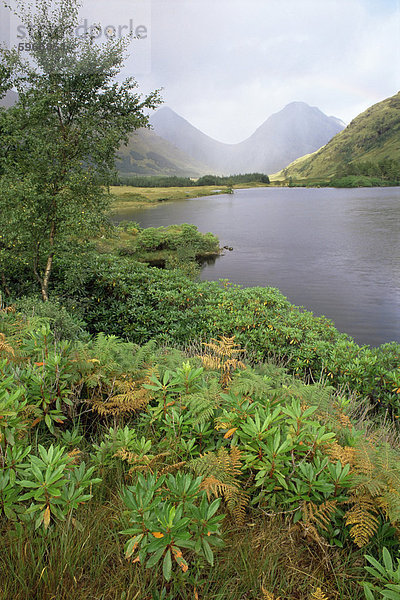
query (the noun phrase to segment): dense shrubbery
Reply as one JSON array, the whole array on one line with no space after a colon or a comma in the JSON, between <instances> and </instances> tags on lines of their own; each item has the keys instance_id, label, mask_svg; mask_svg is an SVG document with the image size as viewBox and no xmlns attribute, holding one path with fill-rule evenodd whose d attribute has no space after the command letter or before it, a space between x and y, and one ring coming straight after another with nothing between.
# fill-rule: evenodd
<instances>
[{"instance_id":1,"label":"dense shrubbery","mask_svg":"<svg viewBox=\"0 0 400 600\"><path fill-rule=\"evenodd\" d=\"M362 600L364 579L366 593L375 585L391 582L382 565L378 572L367 572L362 555L367 547L370 562L383 556L385 565L400 547L394 533L399 521L400 483L398 450L355 427L348 413L349 399L325 384L306 385L273 364L245 365L246 353L229 337L201 346L191 358L152 342L142 347L105 334L83 341L56 340L44 316L40 322L9 309L0 313L0 526L1 530L0 579L3 598L56 598L74 600L84 597L119 598L202 598L283 597L292 600L342 597Z\"/></svg>"},{"instance_id":2,"label":"dense shrubbery","mask_svg":"<svg viewBox=\"0 0 400 600\"><path fill-rule=\"evenodd\" d=\"M389 411L390 416L398 418L400 411L400 346L394 342L377 348L359 347L348 335L339 333L329 320L293 306L279 291L273 288L243 288L226 283L192 281L179 270L167 271L146 267L128 259L92 254L79 261L74 256L74 270L66 263L58 272L57 294L85 320L93 333L106 331L140 344L150 339L157 339L166 343L183 345L221 335L235 335L239 343L246 348L256 362L274 357L282 362L293 374L318 380L322 375L337 387L344 386L371 400L376 411Z\"/></svg>"}]
</instances>

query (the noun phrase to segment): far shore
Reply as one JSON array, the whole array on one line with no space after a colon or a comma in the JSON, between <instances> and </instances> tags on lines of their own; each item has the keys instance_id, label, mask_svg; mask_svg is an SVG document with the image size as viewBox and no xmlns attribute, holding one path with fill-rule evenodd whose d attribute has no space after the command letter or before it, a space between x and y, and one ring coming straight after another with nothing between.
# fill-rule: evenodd
<instances>
[{"instance_id":1,"label":"far shore","mask_svg":"<svg viewBox=\"0 0 400 600\"><path fill-rule=\"evenodd\" d=\"M278 184L247 183L245 184L238 184L231 186L217 186L219 185L207 186L175 187L146 187L122 186L111 186L110 191L115 197L112 207L113 212L117 212L132 208L147 208L152 207L162 202L171 201L183 200L213 195L230 194L236 189L245 189L259 187L278 187Z\"/></svg>"}]
</instances>

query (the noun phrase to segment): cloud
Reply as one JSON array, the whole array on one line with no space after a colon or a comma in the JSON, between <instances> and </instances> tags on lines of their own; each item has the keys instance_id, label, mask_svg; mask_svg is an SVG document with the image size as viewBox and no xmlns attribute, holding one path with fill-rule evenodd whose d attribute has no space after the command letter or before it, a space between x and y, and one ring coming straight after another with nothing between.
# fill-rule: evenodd
<instances>
[{"instance_id":1,"label":"cloud","mask_svg":"<svg viewBox=\"0 0 400 600\"><path fill-rule=\"evenodd\" d=\"M399 58L400 9L397 0L256 0L153 0L151 26L151 72L136 75L144 91L164 86L163 96L168 105L208 134L223 141L235 142L245 138L272 113L294 100L301 100L317 106L326 113L349 121L368 106L397 92L400 87ZM131 2L116 0L112 5L112 14L127 18L130 14ZM135 75L135 55L127 63L126 73Z\"/></svg>"}]
</instances>

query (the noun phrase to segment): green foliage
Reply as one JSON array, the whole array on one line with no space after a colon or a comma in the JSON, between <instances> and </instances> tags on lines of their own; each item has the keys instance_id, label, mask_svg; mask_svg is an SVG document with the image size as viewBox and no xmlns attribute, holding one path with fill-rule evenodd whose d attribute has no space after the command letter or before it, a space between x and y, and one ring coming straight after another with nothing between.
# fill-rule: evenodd
<instances>
[{"instance_id":1,"label":"green foliage","mask_svg":"<svg viewBox=\"0 0 400 600\"><path fill-rule=\"evenodd\" d=\"M365 582L363 584L365 596L367 600L374 600L375 598L372 592L375 591L379 593L379 597L389 600L400 600L400 559L397 559L397 568L394 566L392 558L387 548L385 546L382 551L382 563L378 562L374 557L367 555L365 557L372 566L366 566L365 570L374 577L376 584Z\"/></svg>"},{"instance_id":2,"label":"green foliage","mask_svg":"<svg viewBox=\"0 0 400 600\"><path fill-rule=\"evenodd\" d=\"M42 523L47 530L52 519L59 520L64 520L71 511L76 510L79 504L89 501L93 495L85 493L85 489L102 480L92 477L95 467L87 469L84 462L73 469L67 478L67 470L74 458L65 453L65 448L51 445L47 451L43 446L38 445L39 456L28 455L29 464L21 469L20 478L16 480L17 485L28 491L18 498L20 502L29 501L29 505L24 514L28 515L35 519L35 526L36 530Z\"/></svg>"},{"instance_id":3,"label":"green foliage","mask_svg":"<svg viewBox=\"0 0 400 600\"><path fill-rule=\"evenodd\" d=\"M29 62L13 50L3 48L0 53L2 63L10 72L9 79L19 92L16 105L0 113L0 126L5 153L0 152L0 227L2 236L0 243L0 269L5 280L10 264L30 270L40 289L43 300L48 300L49 282L54 262L72 240L82 240L106 228L110 196L104 188L114 170L115 151L133 129L148 126L148 118L143 109L154 108L160 103L156 92L143 99L134 92L137 83L131 78L118 85L114 80L122 66L126 41L111 39L99 47L94 36L75 36L79 21L77 3L59 0L51 7L43 0L37 0L33 7L17 0L15 12L25 26L32 49Z\"/></svg>"},{"instance_id":4,"label":"green foliage","mask_svg":"<svg viewBox=\"0 0 400 600\"><path fill-rule=\"evenodd\" d=\"M136 485L127 487L124 491L122 498L128 510L128 516L131 526L119 533L131 536L125 545L125 554L128 559L138 550L138 560L150 569L162 564L163 577L168 581L171 579L174 565L186 574L189 567L187 560L183 557L183 549L191 550L196 556L204 558L212 567L214 560L212 546L221 546L222 542L220 528L220 524L224 516L215 514L219 508L220 500L214 500L210 505L204 493L200 491L201 478L193 479L191 475L179 473L177 475L161 476L153 475L146 478L139 474Z\"/></svg>"},{"instance_id":5,"label":"green foliage","mask_svg":"<svg viewBox=\"0 0 400 600\"><path fill-rule=\"evenodd\" d=\"M228 387L220 381L220 372L211 365L150 342L142 348L113 336L99 335L87 342L58 342L44 320L30 324L17 313L7 312L1 341L0 424L0 526L7 537L1 559L8 596L14 598L17 584L6 575L13 562L28 566L31 552L40 568L29 576L43 598L56 588L83 596L75 566L81 560L96 561L106 553L109 558L102 563L110 578L110 561L121 555L115 527L123 531L127 561L118 561L112 587L119 590L121 571L128 582L137 577L135 589L145 597L165 588L172 597L192 597L194 585L206 599L225 587L228 564L241 569L236 549L248 535L248 571L255 579L250 588L258 589L254 547L268 553L262 560L268 565L277 549L268 550L274 528L280 529L276 543L290 553L289 540L304 559L319 548L337 565L338 557L348 556L353 543L370 543L370 553L386 545L394 551L399 546L394 535L399 519L398 450L367 437L353 425L345 412L348 402L342 390L340 397L332 386L308 385L292 378L285 369L269 364L233 370ZM140 410L125 412L119 406L114 415L101 416L88 394L94 391L105 406L122 383L134 384L135 393L147 396ZM62 423L54 420L52 430L42 426L45 403L38 396L37 374L47 395L56 397L58 380ZM380 358L394 364L398 356L391 344L381 348ZM350 584L345 577L334 575L328 590ZM286 591L288 566L282 554L283 565L276 568L285 581L280 592ZM314 592L310 581L304 577L305 598ZM222 547L221 512L226 514ZM327 582L318 575L314 575L325 591ZM47 569L43 573L42 555L46 553ZM59 355L58 372L51 359ZM50 564L61 566L50 576ZM29 585L21 596L31 597ZM202 351L199 343L191 353ZM227 564L226 553L233 554Z\"/></svg>"}]
</instances>

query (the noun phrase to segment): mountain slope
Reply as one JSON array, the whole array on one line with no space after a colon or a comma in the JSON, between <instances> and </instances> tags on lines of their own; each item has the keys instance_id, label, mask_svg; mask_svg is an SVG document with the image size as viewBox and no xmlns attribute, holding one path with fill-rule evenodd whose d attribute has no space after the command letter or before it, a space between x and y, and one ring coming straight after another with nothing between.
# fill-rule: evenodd
<instances>
[{"instance_id":1,"label":"mountain slope","mask_svg":"<svg viewBox=\"0 0 400 600\"><path fill-rule=\"evenodd\" d=\"M279 175L287 178L291 177L296 179L333 177L340 170L342 166L354 162L376 162L386 159L390 159L400 161L400 92L372 106L355 118L343 131L339 133L321 149L309 156L305 156L297 160L281 171Z\"/></svg>"},{"instance_id":2,"label":"mountain slope","mask_svg":"<svg viewBox=\"0 0 400 600\"><path fill-rule=\"evenodd\" d=\"M172 143L184 152L198 161L210 164L214 172L221 174L227 174L256 171L270 173L282 168L298 157L318 149L344 128L344 123L333 117L328 117L318 109L301 102L293 102L277 113L269 117L249 138L238 144L225 144L217 141L203 133L168 107L161 108L150 118L156 134Z\"/></svg>"},{"instance_id":3,"label":"mountain slope","mask_svg":"<svg viewBox=\"0 0 400 600\"><path fill-rule=\"evenodd\" d=\"M164 139L156 135L153 131L146 129L139 129L131 134L129 141L127 146L122 146L118 153L118 159L116 163L117 169L121 175L159 175L200 176L212 171L210 166L204 165L187 155Z\"/></svg>"},{"instance_id":4,"label":"mountain slope","mask_svg":"<svg viewBox=\"0 0 400 600\"><path fill-rule=\"evenodd\" d=\"M192 125L185 119L168 107L162 107L153 114L150 120L156 134L169 142L196 160L210 165L213 171L221 174L226 162L233 151L235 145L226 144L218 141L210 137Z\"/></svg>"}]
</instances>

